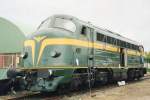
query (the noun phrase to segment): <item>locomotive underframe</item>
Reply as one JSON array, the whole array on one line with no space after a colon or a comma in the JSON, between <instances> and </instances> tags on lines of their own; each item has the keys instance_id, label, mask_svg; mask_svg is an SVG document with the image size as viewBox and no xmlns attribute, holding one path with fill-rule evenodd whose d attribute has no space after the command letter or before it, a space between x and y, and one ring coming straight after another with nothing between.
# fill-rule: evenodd
<instances>
[{"instance_id":1,"label":"locomotive underframe","mask_svg":"<svg viewBox=\"0 0 150 100\"><path fill-rule=\"evenodd\" d=\"M138 79L142 77L143 77L146 72L146 69L144 68L131 68L127 69L113 68L98 68L100 69L95 68L85 69L87 68L83 68L79 69L48 69L42 70L42 71L38 69L36 70L29 70L31 71L24 70L23 72L25 76L21 80L21 87L23 87L25 89L32 91L51 92L61 89L65 90L66 89L71 90L75 90L81 88L88 87L90 82L91 87L95 85L96 84L105 84L109 82L115 81L130 80ZM49 70L52 70L53 72L50 76Z\"/></svg>"}]
</instances>

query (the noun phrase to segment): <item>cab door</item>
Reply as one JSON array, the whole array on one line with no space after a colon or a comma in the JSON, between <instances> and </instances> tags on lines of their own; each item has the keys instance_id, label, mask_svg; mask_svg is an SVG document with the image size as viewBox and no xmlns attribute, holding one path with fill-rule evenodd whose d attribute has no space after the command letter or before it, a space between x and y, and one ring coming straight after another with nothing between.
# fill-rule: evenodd
<instances>
[{"instance_id":1,"label":"cab door","mask_svg":"<svg viewBox=\"0 0 150 100\"><path fill-rule=\"evenodd\" d=\"M88 63L87 61L88 67L94 67L94 50L95 52L94 47L94 39L95 41L94 36L94 29L87 27L87 32L88 46L88 55L87 53L88 57Z\"/></svg>"},{"instance_id":2,"label":"cab door","mask_svg":"<svg viewBox=\"0 0 150 100\"><path fill-rule=\"evenodd\" d=\"M123 67L127 66L127 52L125 48L120 48L120 63L121 67Z\"/></svg>"},{"instance_id":3,"label":"cab door","mask_svg":"<svg viewBox=\"0 0 150 100\"><path fill-rule=\"evenodd\" d=\"M83 25L81 29L80 38L80 39L86 43L86 45L85 43L86 47L82 47L81 49L82 53L81 52L79 56L79 52L78 55L76 52L75 57L76 58L79 58L77 59L76 59L76 63L80 62L79 65L81 64L82 65L88 67L93 67L94 65L94 43L93 45L94 41L94 29L91 28Z\"/></svg>"}]
</instances>

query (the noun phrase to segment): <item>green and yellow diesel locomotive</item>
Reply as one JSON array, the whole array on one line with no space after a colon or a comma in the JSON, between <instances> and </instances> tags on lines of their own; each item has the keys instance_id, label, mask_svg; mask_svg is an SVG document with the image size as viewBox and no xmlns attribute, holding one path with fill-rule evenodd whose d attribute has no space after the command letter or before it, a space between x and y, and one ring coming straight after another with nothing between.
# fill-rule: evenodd
<instances>
[{"instance_id":1,"label":"green and yellow diesel locomotive","mask_svg":"<svg viewBox=\"0 0 150 100\"><path fill-rule=\"evenodd\" d=\"M64 15L55 15L50 17L43 21L34 34L28 37L28 38L24 43L24 49L22 59L22 65L19 69L23 74L22 82L22 86L32 91L55 91L60 88L69 88L74 89L81 86L85 86L89 83L89 79L91 85L105 83L111 81L131 80L138 79L142 77L146 74L146 70L144 66L143 54L144 50L143 46L137 42L133 41L118 34L105 29L100 28L96 27L90 23L82 21L72 16Z\"/></svg>"}]
</instances>

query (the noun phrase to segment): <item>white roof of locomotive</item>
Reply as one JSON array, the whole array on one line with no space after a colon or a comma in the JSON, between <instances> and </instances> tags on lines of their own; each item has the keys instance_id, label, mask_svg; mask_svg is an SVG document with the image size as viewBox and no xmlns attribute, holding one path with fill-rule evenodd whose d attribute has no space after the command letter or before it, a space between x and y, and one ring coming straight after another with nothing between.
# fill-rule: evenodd
<instances>
[{"instance_id":1,"label":"white roof of locomotive","mask_svg":"<svg viewBox=\"0 0 150 100\"><path fill-rule=\"evenodd\" d=\"M119 34L106 29L97 27L92 24L88 22L83 21L73 16L67 15L59 14L57 15L52 15L55 17L59 17L71 19L75 20L79 23L87 26L93 28L98 32L107 36L113 37L120 40L130 43L136 45L141 45L141 44L137 42L123 36Z\"/></svg>"},{"instance_id":2,"label":"white roof of locomotive","mask_svg":"<svg viewBox=\"0 0 150 100\"><path fill-rule=\"evenodd\" d=\"M136 45L142 45L140 43L132 40L117 33L111 31L107 29L97 27L90 23L82 21L82 23L88 25L88 26L93 28L98 32L107 36L109 36L123 41Z\"/></svg>"}]
</instances>

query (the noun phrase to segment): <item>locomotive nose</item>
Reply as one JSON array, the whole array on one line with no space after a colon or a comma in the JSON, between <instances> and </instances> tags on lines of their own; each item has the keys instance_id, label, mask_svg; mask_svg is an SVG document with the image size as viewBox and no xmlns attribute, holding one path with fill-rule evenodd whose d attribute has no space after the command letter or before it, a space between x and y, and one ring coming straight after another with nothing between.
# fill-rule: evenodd
<instances>
[{"instance_id":1,"label":"locomotive nose","mask_svg":"<svg viewBox=\"0 0 150 100\"><path fill-rule=\"evenodd\" d=\"M69 46L67 45L71 43L70 42L69 38L73 38L73 36L70 32L64 31L63 31L60 29L50 29L48 30L44 29L46 30L37 31L29 40L25 41L25 47L24 52L27 52L27 55L24 60L24 66L32 67L35 66L45 66L60 65L65 63L63 62L68 62L65 60L70 58L65 56L69 54L71 55L71 46ZM64 60L63 58L64 56ZM70 61L69 59L68 61Z\"/></svg>"}]
</instances>

